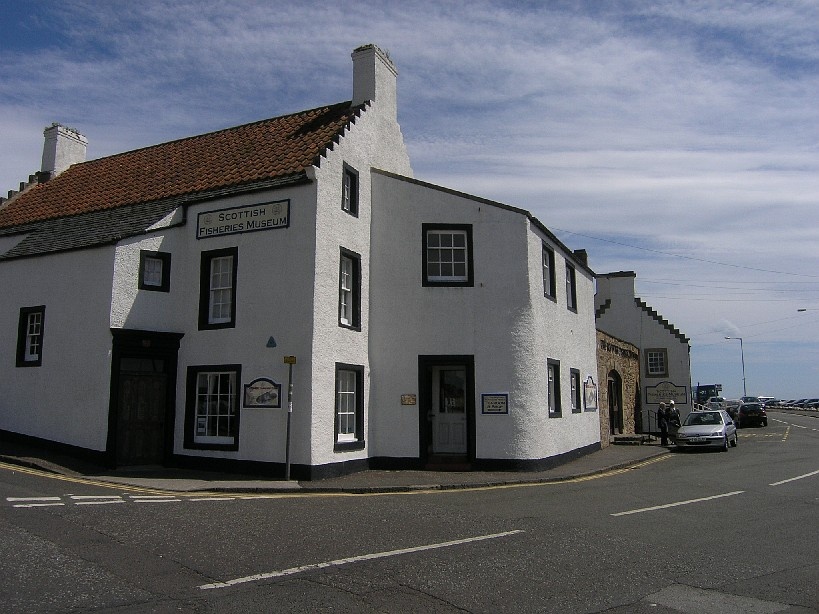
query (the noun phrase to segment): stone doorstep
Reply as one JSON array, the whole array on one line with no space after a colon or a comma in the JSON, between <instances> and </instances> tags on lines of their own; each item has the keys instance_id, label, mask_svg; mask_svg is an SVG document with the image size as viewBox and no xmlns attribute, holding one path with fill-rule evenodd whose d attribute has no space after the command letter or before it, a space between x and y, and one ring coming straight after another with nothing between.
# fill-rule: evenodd
<instances>
[{"instance_id":1,"label":"stone doorstep","mask_svg":"<svg viewBox=\"0 0 819 614\"><path fill-rule=\"evenodd\" d=\"M626 434L622 435L614 435L611 443L614 445L642 445L646 440L646 436L642 434Z\"/></svg>"}]
</instances>

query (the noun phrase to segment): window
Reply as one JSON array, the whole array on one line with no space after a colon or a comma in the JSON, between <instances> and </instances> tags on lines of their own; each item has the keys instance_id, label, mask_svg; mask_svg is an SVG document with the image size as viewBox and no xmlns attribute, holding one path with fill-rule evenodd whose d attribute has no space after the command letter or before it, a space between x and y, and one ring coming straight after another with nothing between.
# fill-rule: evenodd
<instances>
[{"instance_id":1,"label":"window","mask_svg":"<svg viewBox=\"0 0 819 614\"><path fill-rule=\"evenodd\" d=\"M549 360L547 364L548 378L548 409L550 417L561 417L561 410L560 379L560 370L559 361Z\"/></svg>"},{"instance_id":2,"label":"window","mask_svg":"<svg viewBox=\"0 0 819 614\"><path fill-rule=\"evenodd\" d=\"M423 224L422 228L423 236L423 286L473 286L472 239L472 225Z\"/></svg>"},{"instance_id":3,"label":"window","mask_svg":"<svg viewBox=\"0 0 819 614\"><path fill-rule=\"evenodd\" d=\"M201 257L200 290L199 329L207 329L235 327L237 262L238 258L238 251L236 247L227 249L203 252Z\"/></svg>"},{"instance_id":4,"label":"window","mask_svg":"<svg viewBox=\"0 0 819 614\"><path fill-rule=\"evenodd\" d=\"M342 210L351 215L357 217L359 206L358 174L356 170L345 164L343 172L342 209Z\"/></svg>"},{"instance_id":5,"label":"window","mask_svg":"<svg viewBox=\"0 0 819 614\"><path fill-rule=\"evenodd\" d=\"M140 255L139 278L138 285L139 289L151 291L169 292L170 288L170 276L171 254L164 252L154 252L141 250Z\"/></svg>"},{"instance_id":6,"label":"window","mask_svg":"<svg viewBox=\"0 0 819 614\"><path fill-rule=\"evenodd\" d=\"M668 377L668 371L667 350L664 348L660 348L656 349L646 349L646 375L649 377Z\"/></svg>"},{"instance_id":7,"label":"window","mask_svg":"<svg viewBox=\"0 0 819 614\"><path fill-rule=\"evenodd\" d=\"M571 394L571 407L572 413L579 413L582 411L581 402L581 397L580 372L576 369L571 369L570 372Z\"/></svg>"},{"instance_id":8,"label":"window","mask_svg":"<svg viewBox=\"0 0 819 614\"><path fill-rule=\"evenodd\" d=\"M335 430L335 450L346 450L363 449L365 444L363 433L363 376L364 370L362 366L336 363Z\"/></svg>"},{"instance_id":9,"label":"window","mask_svg":"<svg viewBox=\"0 0 819 614\"><path fill-rule=\"evenodd\" d=\"M567 307L575 312L577 308L576 287L576 272L574 267L569 264L566 264L566 281L567 303Z\"/></svg>"},{"instance_id":10,"label":"window","mask_svg":"<svg viewBox=\"0 0 819 614\"><path fill-rule=\"evenodd\" d=\"M544 296L554 298L556 291L556 284L554 266L554 251L544 244L542 248L542 265Z\"/></svg>"},{"instance_id":11,"label":"window","mask_svg":"<svg viewBox=\"0 0 819 614\"><path fill-rule=\"evenodd\" d=\"M187 381L185 448L192 448L234 450L238 449L239 415L239 394L238 383L241 378L240 365L221 365L215 366L188 367Z\"/></svg>"},{"instance_id":12,"label":"window","mask_svg":"<svg viewBox=\"0 0 819 614\"><path fill-rule=\"evenodd\" d=\"M361 331L361 274L360 255L342 248L340 260L339 287L339 325Z\"/></svg>"},{"instance_id":13,"label":"window","mask_svg":"<svg viewBox=\"0 0 819 614\"><path fill-rule=\"evenodd\" d=\"M20 308L18 327L17 356L16 367L28 367L41 366L42 360L45 306Z\"/></svg>"}]
</instances>

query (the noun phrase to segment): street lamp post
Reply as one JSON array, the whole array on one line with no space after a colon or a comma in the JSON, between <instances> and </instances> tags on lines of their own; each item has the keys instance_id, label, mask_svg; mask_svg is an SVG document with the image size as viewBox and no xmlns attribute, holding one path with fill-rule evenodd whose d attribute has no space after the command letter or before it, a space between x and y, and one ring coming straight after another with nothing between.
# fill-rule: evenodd
<instances>
[{"instance_id":1,"label":"street lamp post","mask_svg":"<svg viewBox=\"0 0 819 614\"><path fill-rule=\"evenodd\" d=\"M726 336L725 339L728 340L734 340L738 339L740 342L741 352L743 388L743 396L747 396L746 382L745 369L744 356L743 339L740 337L734 337Z\"/></svg>"}]
</instances>

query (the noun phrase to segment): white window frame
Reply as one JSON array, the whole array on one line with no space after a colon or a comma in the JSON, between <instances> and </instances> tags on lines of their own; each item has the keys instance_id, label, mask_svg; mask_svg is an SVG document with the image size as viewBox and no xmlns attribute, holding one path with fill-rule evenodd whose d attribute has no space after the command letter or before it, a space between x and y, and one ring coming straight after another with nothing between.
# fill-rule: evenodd
<instances>
[{"instance_id":1,"label":"white window frame","mask_svg":"<svg viewBox=\"0 0 819 614\"><path fill-rule=\"evenodd\" d=\"M422 280L424 286L473 286L473 279L472 226L465 224L422 224L423 247L423 265Z\"/></svg>"},{"instance_id":2,"label":"white window frame","mask_svg":"<svg viewBox=\"0 0 819 614\"><path fill-rule=\"evenodd\" d=\"M668 377L668 357L666 348L650 348L645 350L646 377Z\"/></svg>"},{"instance_id":3,"label":"white window frame","mask_svg":"<svg viewBox=\"0 0 819 614\"><path fill-rule=\"evenodd\" d=\"M202 252L200 282L199 329L205 329L229 328L235 326L236 318L236 304L238 249L233 248Z\"/></svg>"},{"instance_id":4,"label":"white window frame","mask_svg":"<svg viewBox=\"0 0 819 614\"><path fill-rule=\"evenodd\" d=\"M356 429L358 392L357 383L358 376L356 371L348 369L339 369L336 378L336 402L337 424L336 441L340 443L357 441Z\"/></svg>"},{"instance_id":5,"label":"white window frame","mask_svg":"<svg viewBox=\"0 0 819 614\"><path fill-rule=\"evenodd\" d=\"M235 371L198 371L196 378L196 391L193 441L197 444L234 444L236 440L236 426L233 421L238 420L237 393L237 375ZM216 434L208 434L212 417L216 419ZM218 409L216 413L210 412L214 404L217 408L226 407L226 412ZM200 434L202 422L204 420L206 434ZM205 413L201 413L203 402L207 407ZM225 431L230 434L219 434ZM223 389L226 382L227 390Z\"/></svg>"},{"instance_id":6,"label":"white window frame","mask_svg":"<svg viewBox=\"0 0 819 614\"><path fill-rule=\"evenodd\" d=\"M21 308L18 325L17 358L16 367L33 367L42 365L44 333L44 323L45 305Z\"/></svg>"},{"instance_id":7,"label":"white window frame","mask_svg":"<svg viewBox=\"0 0 819 614\"><path fill-rule=\"evenodd\" d=\"M554 266L555 264L554 250L543 243L542 250L542 272L544 292L544 296L551 298L555 298L556 288L556 282Z\"/></svg>"},{"instance_id":8,"label":"white window frame","mask_svg":"<svg viewBox=\"0 0 819 614\"><path fill-rule=\"evenodd\" d=\"M550 417L561 417L562 413L560 385L560 362L549 359L547 363L548 404L548 412Z\"/></svg>"}]
</instances>

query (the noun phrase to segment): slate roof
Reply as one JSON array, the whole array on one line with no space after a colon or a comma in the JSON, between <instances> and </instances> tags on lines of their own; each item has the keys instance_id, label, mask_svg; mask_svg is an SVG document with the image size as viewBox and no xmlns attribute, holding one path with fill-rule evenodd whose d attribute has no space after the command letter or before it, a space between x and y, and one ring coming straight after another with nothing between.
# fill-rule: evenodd
<instances>
[{"instance_id":1,"label":"slate roof","mask_svg":"<svg viewBox=\"0 0 819 614\"><path fill-rule=\"evenodd\" d=\"M74 165L51 180L31 187L0 207L0 234L31 231L41 235L46 229L39 224L44 221L129 207L131 217L136 208L151 203L163 203L168 206L151 206L144 217L153 219L156 214L163 214L184 203L306 180L305 168L318 163L318 158L334 145L361 112L365 105L353 107L349 101L131 151ZM105 215L104 228L94 230L111 239L134 233L133 220L120 220L124 216ZM75 223L61 229L80 231L83 225ZM22 244L14 249L20 257ZM53 233L56 225L47 224ZM86 241L95 239L89 235Z\"/></svg>"}]
</instances>

